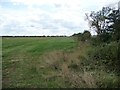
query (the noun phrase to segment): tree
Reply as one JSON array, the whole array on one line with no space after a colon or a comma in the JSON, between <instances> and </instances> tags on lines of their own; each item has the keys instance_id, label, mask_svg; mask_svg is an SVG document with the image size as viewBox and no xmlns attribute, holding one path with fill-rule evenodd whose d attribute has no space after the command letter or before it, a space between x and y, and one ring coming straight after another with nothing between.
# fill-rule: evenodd
<instances>
[{"instance_id":1,"label":"tree","mask_svg":"<svg viewBox=\"0 0 120 90\"><path fill-rule=\"evenodd\" d=\"M82 33L76 33L72 35L73 38L74 36L74 38L77 42L78 44L80 40L81 42Z\"/></svg>"},{"instance_id":2,"label":"tree","mask_svg":"<svg viewBox=\"0 0 120 90\"><path fill-rule=\"evenodd\" d=\"M107 42L111 40L119 41L120 39L120 10L111 8L109 7L103 7L102 10L95 12L94 11L89 14L91 15L86 14L87 20L89 21L90 25L90 27L94 29L97 33L98 39L104 42Z\"/></svg>"},{"instance_id":3,"label":"tree","mask_svg":"<svg viewBox=\"0 0 120 90\"><path fill-rule=\"evenodd\" d=\"M107 7L103 7L102 10L101 10L97 12L92 11L89 16L87 13L86 16L86 17L89 22L90 26L90 27L94 29L98 35L99 35L105 32L105 30L107 26L107 22L106 18L107 18L111 10L111 8Z\"/></svg>"},{"instance_id":4,"label":"tree","mask_svg":"<svg viewBox=\"0 0 120 90\"><path fill-rule=\"evenodd\" d=\"M91 33L89 31L85 30L82 35L81 41L86 41L90 39L91 37Z\"/></svg>"},{"instance_id":5,"label":"tree","mask_svg":"<svg viewBox=\"0 0 120 90\"><path fill-rule=\"evenodd\" d=\"M74 37L74 38L77 42L82 41L86 41L90 39L91 37L91 33L88 31L86 30L82 33L73 34L72 37Z\"/></svg>"},{"instance_id":6,"label":"tree","mask_svg":"<svg viewBox=\"0 0 120 90\"><path fill-rule=\"evenodd\" d=\"M108 30L110 32L112 32L113 39L117 41L119 41L120 39L120 11L118 10L112 10L112 11L109 15L107 19L109 22L110 23L111 23L108 27L107 31Z\"/></svg>"}]
</instances>

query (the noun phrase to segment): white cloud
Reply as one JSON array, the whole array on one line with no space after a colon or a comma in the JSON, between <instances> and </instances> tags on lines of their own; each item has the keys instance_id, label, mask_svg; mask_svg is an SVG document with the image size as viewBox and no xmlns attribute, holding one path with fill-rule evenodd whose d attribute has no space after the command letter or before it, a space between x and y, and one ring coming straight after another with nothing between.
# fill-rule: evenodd
<instances>
[{"instance_id":1,"label":"white cloud","mask_svg":"<svg viewBox=\"0 0 120 90\"><path fill-rule=\"evenodd\" d=\"M93 10L100 10L103 6L108 5L111 3L113 3L119 1L117 0L108 0L5 0L1 0L0 3L0 30L2 31L1 35L63 35L70 35L77 32L81 32L84 30L89 29L86 21L84 21L84 14ZM17 6L22 7L21 9L17 9ZM6 7L4 4L6 4L7 3ZM23 5L24 7L21 6ZM13 8L8 8L11 7ZM14 25L13 23L14 21ZM9 30L9 34L8 32ZM5 3L2 3L3 2Z\"/></svg>"}]
</instances>

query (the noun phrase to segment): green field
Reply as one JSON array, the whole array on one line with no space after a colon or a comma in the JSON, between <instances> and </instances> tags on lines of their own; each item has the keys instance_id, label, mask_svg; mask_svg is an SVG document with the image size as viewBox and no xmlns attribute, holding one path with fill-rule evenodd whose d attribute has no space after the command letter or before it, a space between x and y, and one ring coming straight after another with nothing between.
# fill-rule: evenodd
<instances>
[{"instance_id":1,"label":"green field","mask_svg":"<svg viewBox=\"0 0 120 90\"><path fill-rule=\"evenodd\" d=\"M108 67L108 70L105 63L100 60L92 56L93 55L98 55L100 47L96 47L92 45L88 42L82 42L80 41L79 43L74 39L71 37L13 37L9 38L7 37L3 37L2 40L2 64L3 88L75 88L92 88L103 87L101 88L108 87L118 87L120 86L119 82L120 78L114 71L110 71ZM104 58L104 55L100 56Z\"/></svg>"},{"instance_id":2,"label":"green field","mask_svg":"<svg viewBox=\"0 0 120 90\"><path fill-rule=\"evenodd\" d=\"M66 52L70 53L76 47L76 43L72 38L64 37L53 37L55 38L50 37L42 38L36 37L32 37L26 38L28 37L17 38L17 37L15 38L3 38L2 41L2 57L3 75L3 87L44 87L70 87L65 82L62 76L60 76L61 72L60 68L55 69L57 68L53 65L57 65L57 62L62 63L62 62L64 58L61 58L64 56L64 52Z\"/></svg>"}]
</instances>

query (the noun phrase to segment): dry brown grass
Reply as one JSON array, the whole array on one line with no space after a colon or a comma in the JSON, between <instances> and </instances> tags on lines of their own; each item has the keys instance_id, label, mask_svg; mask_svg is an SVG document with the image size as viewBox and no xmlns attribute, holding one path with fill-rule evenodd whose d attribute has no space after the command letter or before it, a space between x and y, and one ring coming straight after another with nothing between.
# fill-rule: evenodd
<instances>
[{"instance_id":1,"label":"dry brown grass","mask_svg":"<svg viewBox=\"0 0 120 90\"><path fill-rule=\"evenodd\" d=\"M83 56L85 53L85 51L83 49L86 47L84 46L85 47L80 48L82 47L78 47L76 51L75 49L72 53L68 52L60 51L55 51L47 53L42 56L42 60L44 61L44 67L54 69L57 71L59 71L59 73L53 73L46 76L45 79L48 80L52 78L58 77L62 77L65 82L70 84L72 88L73 87L77 87L80 88L78 87L84 88L82 87L94 88L96 87L96 83L92 75L89 73L85 71L84 73L82 72L77 72L73 71L70 67L69 69L69 66L75 64L73 65L79 66L80 64L80 62L79 57ZM75 67L74 69L76 69Z\"/></svg>"},{"instance_id":2,"label":"dry brown grass","mask_svg":"<svg viewBox=\"0 0 120 90\"><path fill-rule=\"evenodd\" d=\"M82 77L86 84L89 88L94 88L92 87L96 88L97 87L96 82L94 78L90 72L84 72L83 76Z\"/></svg>"}]
</instances>

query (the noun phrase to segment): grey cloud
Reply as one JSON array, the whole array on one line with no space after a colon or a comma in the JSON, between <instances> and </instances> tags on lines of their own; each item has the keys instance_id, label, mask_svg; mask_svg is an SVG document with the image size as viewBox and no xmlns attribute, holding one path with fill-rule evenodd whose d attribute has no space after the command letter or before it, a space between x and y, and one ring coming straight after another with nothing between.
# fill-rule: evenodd
<instances>
[{"instance_id":1,"label":"grey cloud","mask_svg":"<svg viewBox=\"0 0 120 90\"><path fill-rule=\"evenodd\" d=\"M20 24L21 23L19 23L15 21L10 21L10 22L5 24L2 29L2 34L5 35L18 34L25 32L24 26L23 28Z\"/></svg>"},{"instance_id":2,"label":"grey cloud","mask_svg":"<svg viewBox=\"0 0 120 90\"><path fill-rule=\"evenodd\" d=\"M58 8L62 7L62 5L60 4L54 4L55 7Z\"/></svg>"},{"instance_id":3,"label":"grey cloud","mask_svg":"<svg viewBox=\"0 0 120 90\"><path fill-rule=\"evenodd\" d=\"M60 19L56 19L56 20L52 18L48 15L39 15L40 19L42 16L42 19L34 20L30 21L33 22L33 26L41 28L39 29L48 29L53 32L57 32L57 30L61 28L65 28L71 30L76 30L80 29L80 26L76 25L72 22L67 21ZM36 23L36 24L35 25L35 23ZM39 27L39 26L40 26L41 27Z\"/></svg>"},{"instance_id":4,"label":"grey cloud","mask_svg":"<svg viewBox=\"0 0 120 90\"><path fill-rule=\"evenodd\" d=\"M76 25L72 22L62 21L61 24L62 26L69 29L73 29L80 28L80 27Z\"/></svg>"},{"instance_id":5,"label":"grey cloud","mask_svg":"<svg viewBox=\"0 0 120 90\"><path fill-rule=\"evenodd\" d=\"M24 23L26 22L22 23L15 21L10 21L5 24L7 25L4 25L2 32L3 35L26 35L24 34L29 35L32 31L30 30L38 30L33 33L34 35L44 33L42 34L46 34L45 35L49 33L50 35L54 34L55 35L64 34L62 35L71 34L73 32L79 32L77 31L81 28L80 27L76 25L72 22L66 21L62 19L54 19L50 17L50 16L46 14L39 15L40 18L38 18L38 20L31 19L33 20L31 20L26 23ZM65 30L61 30L63 29L65 28Z\"/></svg>"},{"instance_id":6,"label":"grey cloud","mask_svg":"<svg viewBox=\"0 0 120 90\"><path fill-rule=\"evenodd\" d=\"M42 29L58 29L58 25L56 25L56 23L54 23L54 20L50 16L47 16L47 15L41 15L39 16L41 19L38 19L38 20L31 20L31 21L35 27L38 27ZM40 26L40 27L39 26Z\"/></svg>"}]
</instances>

